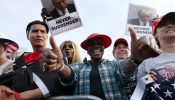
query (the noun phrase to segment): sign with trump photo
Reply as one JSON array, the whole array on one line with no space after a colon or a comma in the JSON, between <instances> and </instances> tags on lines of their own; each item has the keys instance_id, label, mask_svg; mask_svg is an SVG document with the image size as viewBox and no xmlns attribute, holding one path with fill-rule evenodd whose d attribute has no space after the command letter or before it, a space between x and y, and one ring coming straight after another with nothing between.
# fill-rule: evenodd
<instances>
[{"instance_id":1,"label":"sign with trump photo","mask_svg":"<svg viewBox=\"0 0 175 100\"><path fill-rule=\"evenodd\" d=\"M152 36L152 20L157 17L157 13L155 9L153 8L141 5L138 5L130 3L129 6L128 17L127 21L126 34L129 35L130 35L129 31L128 30L129 27L132 27L135 31L138 37L146 35L148 35Z\"/></svg>"},{"instance_id":2,"label":"sign with trump photo","mask_svg":"<svg viewBox=\"0 0 175 100\"><path fill-rule=\"evenodd\" d=\"M42 15L44 21L46 21L50 29L52 35L56 35L66 31L68 31L79 27L82 26L82 23L77 11L75 4L73 0L41 0L43 7L41 15Z\"/></svg>"}]
</instances>

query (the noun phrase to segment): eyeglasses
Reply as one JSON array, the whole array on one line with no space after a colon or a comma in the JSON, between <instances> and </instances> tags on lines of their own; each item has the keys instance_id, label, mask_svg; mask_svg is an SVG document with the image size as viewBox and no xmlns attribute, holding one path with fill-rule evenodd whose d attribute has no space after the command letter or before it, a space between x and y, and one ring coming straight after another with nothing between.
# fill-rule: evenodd
<instances>
[{"instance_id":1,"label":"eyeglasses","mask_svg":"<svg viewBox=\"0 0 175 100\"><path fill-rule=\"evenodd\" d=\"M93 41L88 41L88 46L103 45L104 44L103 40L91 40Z\"/></svg>"}]
</instances>

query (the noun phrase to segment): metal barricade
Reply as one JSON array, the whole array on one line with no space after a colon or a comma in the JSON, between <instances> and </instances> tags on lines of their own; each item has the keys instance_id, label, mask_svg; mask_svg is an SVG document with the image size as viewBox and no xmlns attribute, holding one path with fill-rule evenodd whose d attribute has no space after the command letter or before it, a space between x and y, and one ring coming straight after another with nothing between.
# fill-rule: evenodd
<instances>
[{"instance_id":1,"label":"metal barricade","mask_svg":"<svg viewBox=\"0 0 175 100\"><path fill-rule=\"evenodd\" d=\"M85 96L87 95L85 95L83 96L56 96L45 99L46 100L103 100L98 97L89 95Z\"/></svg>"}]
</instances>

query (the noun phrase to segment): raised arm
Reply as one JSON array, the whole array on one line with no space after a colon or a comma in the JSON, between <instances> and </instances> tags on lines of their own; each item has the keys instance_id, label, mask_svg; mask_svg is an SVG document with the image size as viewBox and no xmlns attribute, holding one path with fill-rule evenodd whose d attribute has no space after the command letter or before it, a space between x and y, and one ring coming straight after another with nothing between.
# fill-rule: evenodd
<instances>
[{"instance_id":1,"label":"raised arm","mask_svg":"<svg viewBox=\"0 0 175 100\"><path fill-rule=\"evenodd\" d=\"M153 37L145 36L144 36L139 39L137 39L135 31L131 28L129 28L130 33L131 37L131 54L129 58L124 62L124 66L127 71L130 72L135 71L138 67L141 62L146 59L151 57L155 57L159 55L160 54L160 50L157 44L156 43L155 39Z\"/></svg>"},{"instance_id":2,"label":"raised arm","mask_svg":"<svg viewBox=\"0 0 175 100\"><path fill-rule=\"evenodd\" d=\"M51 16L49 12L46 8L42 8L41 16L44 22L47 23L47 17L50 17Z\"/></svg>"},{"instance_id":3,"label":"raised arm","mask_svg":"<svg viewBox=\"0 0 175 100\"><path fill-rule=\"evenodd\" d=\"M68 66L64 64L62 52L61 51L56 44L54 40L54 37L52 36L50 36L50 42L52 49L44 49L40 57L41 67L44 67L42 68L47 70L45 71L54 71L56 70L60 76L60 78L64 79L68 78L71 74L71 70Z\"/></svg>"}]
</instances>

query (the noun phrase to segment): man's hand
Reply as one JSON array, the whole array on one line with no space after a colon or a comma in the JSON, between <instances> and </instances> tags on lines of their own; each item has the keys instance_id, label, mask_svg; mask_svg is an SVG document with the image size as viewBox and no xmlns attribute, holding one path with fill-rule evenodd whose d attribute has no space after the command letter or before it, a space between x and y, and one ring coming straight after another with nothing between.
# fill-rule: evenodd
<instances>
[{"instance_id":1,"label":"man's hand","mask_svg":"<svg viewBox=\"0 0 175 100\"><path fill-rule=\"evenodd\" d=\"M2 100L2 97L4 97L4 94L9 95L13 95L14 92L9 88L5 86L0 86L0 100ZM5 100L5 99L4 98L4 100Z\"/></svg>"},{"instance_id":2,"label":"man's hand","mask_svg":"<svg viewBox=\"0 0 175 100\"><path fill-rule=\"evenodd\" d=\"M42 10L41 15L43 19L47 19L46 18L51 16L49 12L46 8L42 8Z\"/></svg>"},{"instance_id":3,"label":"man's hand","mask_svg":"<svg viewBox=\"0 0 175 100\"><path fill-rule=\"evenodd\" d=\"M61 52L60 48L58 48L54 40L54 37L52 36L50 36L50 42L52 49L44 49L40 57L41 66L45 68L48 71L53 71L57 70L59 72L60 78L64 78L64 79L68 78L71 74L71 69L66 65L64 65L62 52Z\"/></svg>"},{"instance_id":4,"label":"man's hand","mask_svg":"<svg viewBox=\"0 0 175 100\"><path fill-rule=\"evenodd\" d=\"M141 62L146 59L151 57L155 57L159 55L160 54L160 50L156 43L155 39L152 37L144 36L139 39L137 39L135 31L131 28L129 28L129 29L131 36L131 59Z\"/></svg>"},{"instance_id":5,"label":"man's hand","mask_svg":"<svg viewBox=\"0 0 175 100\"><path fill-rule=\"evenodd\" d=\"M63 65L63 58L60 48L58 48L54 40L54 38L51 34L50 38L50 42L52 49L48 49L48 48L43 50L43 51L40 57L40 62L42 63L40 63L42 67L45 67L47 71L59 70Z\"/></svg>"},{"instance_id":6,"label":"man's hand","mask_svg":"<svg viewBox=\"0 0 175 100\"><path fill-rule=\"evenodd\" d=\"M15 95L6 93L7 92L2 92L1 94L2 94L1 96L1 100L16 100L16 99Z\"/></svg>"}]
</instances>

